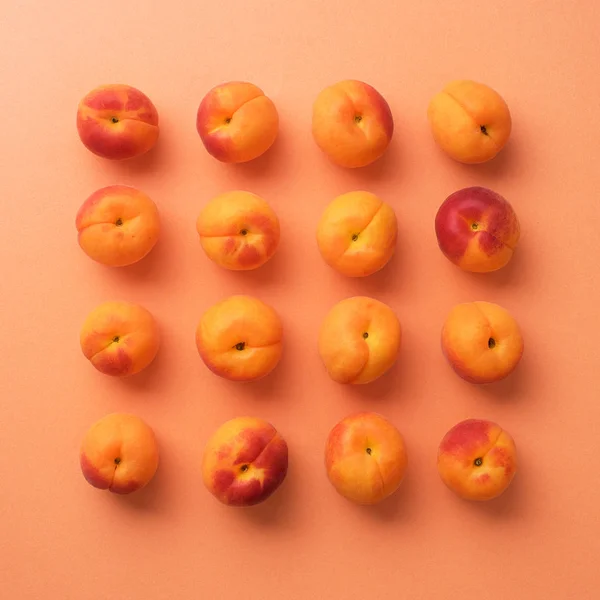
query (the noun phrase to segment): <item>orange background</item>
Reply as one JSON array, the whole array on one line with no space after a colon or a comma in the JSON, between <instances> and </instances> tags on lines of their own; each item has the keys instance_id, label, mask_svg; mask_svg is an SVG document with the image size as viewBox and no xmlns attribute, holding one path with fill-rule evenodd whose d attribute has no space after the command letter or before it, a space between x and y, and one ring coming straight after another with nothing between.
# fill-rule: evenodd
<instances>
[{"instance_id":1,"label":"orange background","mask_svg":"<svg viewBox=\"0 0 600 600\"><path fill-rule=\"evenodd\" d=\"M1 41L2 171L0 426L1 524L0 597L12 600L299 599L598 599L599 508L598 431L598 318L600 69L599 7L598 2L438 0L161 2L30 1L4 3ZM242 413L267 418L286 436L291 452L288 480L269 502L249 510L224 508L203 489L198 466L205 440L222 421ZM284 358L272 377L251 385L232 384L211 375L198 358L194 343L195 325L205 307L232 293L253 293L278 308L287 331ZM391 419L406 436L410 469L399 493L376 508L355 507L336 495L323 472L323 446L328 431L342 416L359 409L375 409ZM315 349L321 318L336 301L353 294L372 295L392 305L404 325L404 341L397 369L369 387L344 387L329 381ZM508 268L488 276L470 276L451 265L437 248L432 221L440 202L457 188L477 184L491 187L512 201L524 231L518 253ZM346 77L367 80L389 100L397 131L385 159L363 170L347 171L331 166L314 145L310 132L311 102L322 87ZM364 280L343 279L323 264L315 242L315 225L328 200L352 189L368 189L394 205L400 222L397 256L383 272ZM428 100L450 79L468 77L489 83L506 98L514 118L514 134L502 156L483 166L462 167L439 153L425 121ZM74 219L79 205L95 188L118 182L138 186L158 202L163 224L163 237L148 259L131 268L113 270L94 264L77 246ZM443 318L454 303L477 299L496 301L510 310L521 324L526 342L524 359L513 377L489 388L469 386L450 371L438 346ZM275 259L256 273L219 271L200 251L194 223L201 206L217 193L236 188L248 189L268 199L282 220L282 243ZM280 138L270 152L252 164L222 165L207 155L194 128L200 97L214 84L233 79L254 81L275 101L281 116ZM468 416L494 419L515 436L521 468L510 490L497 501L479 505L460 501L442 486L435 467L436 446L449 427ZM134 411L156 429L162 452L158 475L147 489L128 497L116 497L86 485L78 466L78 445L89 424L111 411ZM75 130L76 103L91 88L106 82L127 82L148 94L160 111L161 136L155 151L141 160L119 165L96 158L81 145ZM136 301L150 309L160 322L164 342L155 364L140 376L124 381L100 375L85 361L78 344L79 327L90 309L109 298Z\"/></svg>"}]
</instances>

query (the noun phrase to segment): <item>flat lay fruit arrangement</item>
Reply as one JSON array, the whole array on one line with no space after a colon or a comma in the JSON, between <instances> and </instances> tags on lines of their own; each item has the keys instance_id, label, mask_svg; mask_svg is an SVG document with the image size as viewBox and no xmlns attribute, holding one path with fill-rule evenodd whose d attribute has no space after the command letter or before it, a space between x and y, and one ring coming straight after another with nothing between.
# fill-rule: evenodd
<instances>
[{"instance_id":1,"label":"flat lay fruit arrangement","mask_svg":"<svg viewBox=\"0 0 600 600\"><path fill-rule=\"evenodd\" d=\"M198 473L209 493L225 505L239 507L257 505L276 493L288 475L288 443L273 423L243 414L217 427L198 457ZM225 297L200 314L194 336L199 359L212 374L240 385L270 377L286 350L285 331L277 308L256 297L241 293ZM323 472L339 495L363 506L378 503L400 490L411 455L400 427L366 407L333 424L323 444ZM366 293L338 300L325 315L313 347L330 379L342 386L366 386L387 375L397 361L403 341L403 319L390 306ZM488 188L469 184L441 200L434 222L421 224L432 229L449 269L460 269L482 278L505 267L517 251L522 227L510 200ZM361 280L379 272L392 279L395 275L391 260L397 250L398 220L392 203L366 189L353 189L331 199L314 225L314 240L324 263L341 276ZM393 110L380 92L366 82L349 80L331 84L316 96L312 109L312 133L316 150L341 169L360 169L382 158L394 134ZM475 298L448 308L446 320L439 324L440 338L429 350L442 353L456 376L473 385L493 386L517 369L525 348L522 333L514 317L499 304ZM230 189L204 203L195 224L199 246L210 262L228 271L256 271L291 241L272 206L252 190ZM79 247L93 261L114 270L146 259L161 236L160 209L143 190L111 181L83 201L75 219ZM448 159L469 165L494 160L510 138L512 123L509 108L500 94L486 84L463 80L446 83L424 108L435 143ZM252 161L269 151L279 134L279 116L274 102L254 83L238 81L215 85L200 101L195 122L199 141L215 160L235 165ZM494 419L457 419L438 445L437 466L441 482L463 500L486 501L500 496L512 482L518 467L516 442ZM75 126L84 147L104 160L128 161L152 151L159 139L159 113L152 102L140 89L117 83L94 88L80 100ZM93 424L83 436L80 453L81 472L91 486L118 494L130 494L149 484L159 467L159 447L152 428L136 415L112 412ZM115 298L91 308L80 330L81 354L99 373L121 379L152 368L162 342L156 318L143 306Z\"/></svg>"}]
</instances>

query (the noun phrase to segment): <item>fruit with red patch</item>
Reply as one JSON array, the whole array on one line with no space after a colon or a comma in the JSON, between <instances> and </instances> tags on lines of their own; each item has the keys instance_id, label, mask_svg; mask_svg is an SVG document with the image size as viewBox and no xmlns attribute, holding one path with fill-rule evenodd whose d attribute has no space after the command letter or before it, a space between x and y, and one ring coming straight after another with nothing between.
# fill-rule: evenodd
<instances>
[{"instance_id":1,"label":"fruit with red patch","mask_svg":"<svg viewBox=\"0 0 600 600\"><path fill-rule=\"evenodd\" d=\"M499 496L508 488L514 478L517 468L516 446L512 437L496 423L486 420L470 419L458 423L447 432L439 445L437 463L439 475L448 488L463 499L481 501L490 500Z\"/></svg>"},{"instance_id":2,"label":"fruit with red patch","mask_svg":"<svg viewBox=\"0 0 600 600\"><path fill-rule=\"evenodd\" d=\"M156 144L159 134L159 119L157 110L149 98L139 90L129 85L113 84L100 86L92 90L80 101L77 112L77 128L80 139L87 149L101 157L114 160L124 160L145 154Z\"/></svg>"},{"instance_id":3,"label":"fruit with red patch","mask_svg":"<svg viewBox=\"0 0 600 600\"><path fill-rule=\"evenodd\" d=\"M287 443L278 431L269 423L261 419L250 417L238 417L223 424L211 437L206 444L202 461L202 474L204 484L211 494L224 504L231 506L251 506L263 502L277 490L286 477L288 466L288 450Z\"/></svg>"},{"instance_id":4,"label":"fruit with red patch","mask_svg":"<svg viewBox=\"0 0 600 600\"><path fill-rule=\"evenodd\" d=\"M158 240L160 230L159 215L155 203L144 193L130 186L120 185L112 185L97 190L87 198L78 211L76 218L79 245L87 255L98 263L113 267L121 267L133 264L145 257L153 248Z\"/></svg>"},{"instance_id":5,"label":"fruit with red patch","mask_svg":"<svg viewBox=\"0 0 600 600\"><path fill-rule=\"evenodd\" d=\"M520 225L514 209L506 199L492 190L483 187L475 186L459 190L447 197L438 210L435 220L435 230L438 244L444 255L457 266L466 271L481 273L495 271L505 266L511 259L520 239Z\"/></svg>"},{"instance_id":6,"label":"fruit with red patch","mask_svg":"<svg viewBox=\"0 0 600 600\"><path fill-rule=\"evenodd\" d=\"M126 376L135 374L146 368L154 359L159 349L160 339L157 323L151 313L142 306L125 302L112 301L103 303L91 311L86 318L80 332L80 343L83 354L97 370L104 374L114 376Z\"/></svg>"},{"instance_id":7,"label":"fruit with red patch","mask_svg":"<svg viewBox=\"0 0 600 600\"><path fill-rule=\"evenodd\" d=\"M274 143L278 135L279 119L277 110L272 100L266 96L262 90L255 85L247 82L234 81L219 85L210 90L202 100L197 112L196 126L199 135L207 151L219 161L227 163L241 163L253 160L265 153Z\"/></svg>"},{"instance_id":8,"label":"fruit with red patch","mask_svg":"<svg viewBox=\"0 0 600 600\"><path fill-rule=\"evenodd\" d=\"M83 438L80 450L80 468L86 480L92 486L101 489L106 489L117 494L128 494L144 487L151 481L157 470L159 459L159 451L153 431L143 420L134 415L118 413L114 413L106 416L92 425Z\"/></svg>"},{"instance_id":9,"label":"fruit with red patch","mask_svg":"<svg viewBox=\"0 0 600 600\"><path fill-rule=\"evenodd\" d=\"M232 270L253 270L265 264L276 252L280 239L280 227L278 217L266 201L254 194L244 191L232 191L220 195L214 198L203 208L198 217L196 226L202 247L208 257L219 266Z\"/></svg>"}]
</instances>

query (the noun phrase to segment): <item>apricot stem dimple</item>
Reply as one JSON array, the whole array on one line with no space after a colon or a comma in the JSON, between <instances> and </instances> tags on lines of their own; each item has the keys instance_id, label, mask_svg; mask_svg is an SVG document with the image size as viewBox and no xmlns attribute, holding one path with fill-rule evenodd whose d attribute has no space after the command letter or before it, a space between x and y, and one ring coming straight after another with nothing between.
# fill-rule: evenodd
<instances>
[{"instance_id":1,"label":"apricot stem dimple","mask_svg":"<svg viewBox=\"0 0 600 600\"><path fill-rule=\"evenodd\" d=\"M227 117L225 120L225 124L230 124L231 120L231 117Z\"/></svg>"},{"instance_id":2,"label":"apricot stem dimple","mask_svg":"<svg viewBox=\"0 0 600 600\"><path fill-rule=\"evenodd\" d=\"M370 455L371 455L372 451L373 450L369 447L367 448L366 449L366 453Z\"/></svg>"},{"instance_id":3,"label":"apricot stem dimple","mask_svg":"<svg viewBox=\"0 0 600 600\"><path fill-rule=\"evenodd\" d=\"M488 340L488 348L492 349L495 348L496 344L496 342L494 338L490 337Z\"/></svg>"},{"instance_id":4,"label":"apricot stem dimple","mask_svg":"<svg viewBox=\"0 0 600 600\"><path fill-rule=\"evenodd\" d=\"M354 120L356 124L359 124L362 120L362 115L355 115Z\"/></svg>"},{"instance_id":5,"label":"apricot stem dimple","mask_svg":"<svg viewBox=\"0 0 600 600\"><path fill-rule=\"evenodd\" d=\"M118 457L114 459L114 461L115 465L119 465L121 461L121 458Z\"/></svg>"},{"instance_id":6,"label":"apricot stem dimple","mask_svg":"<svg viewBox=\"0 0 600 600\"><path fill-rule=\"evenodd\" d=\"M245 346L245 342L240 342L235 345L235 349L239 351L240 351L244 350Z\"/></svg>"},{"instance_id":7,"label":"apricot stem dimple","mask_svg":"<svg viewBox=\"0 0 600 600\"><path fill-rule=\"evenodd\" d=\"M488 134L487 129L485 125L481 125L480 128L481 133L487 136Z\"/></svg>"},{"instance_id":8,"label":"apricot stem dimple","mask_svg":"<svg viewBox=\"0 0 600 600\"><path fill-rule=\"evenodd\" d=\"M474 460L474 465L477 466L481 466L483 462L482 458L480 457L479 457Z\"/></svg>"},{"instance_id":9,"label":"apricot stem dimple","mask_svg":"<svg viewBox=\"0 0 600 600\"><path fill-rule=\"evenodd\" d=\"M477 230L479 226L478 223L473 223L472 222L471 227L473 230Z\"/></svg>"},{"instance_id":10,"label":"apricot stem dimple","mask_svg":"<svg viewBox=\"0 0 600 600\"><path fill-rule=\"evenodd\" d=\"M363 334L363 338L366 339L370 336L369 335L368 332L364 332Z\"/></svg>"},{"instance_id":11,"label":"apricot stem dimple","mask_svg":"<svg viewBox=\"0 0 600 600\"><path fill-rule=\"evenodd\" d=\"M241 229L240 233L242 236L246 236L248 233L247 229Z\"/></svg>"},{"instance_id":12,"label":"apricot stem dimple","mask_svg":"<svg viewBox=\"0 0 600 600\"><path fill-rule=\"evenodd\" d=\"M123 222L121 218L118 218L116 222L115 223L116 226L122 226L123 224Z\"/></svg>"},{"instance_id":13,"label":"apricot stem dimple","mask_svg":"<svg viewBox=\"0 0 600 600\"><path fill-rule=\"evenodd\" d=\"M352 241L357 241L358 239L358 234L353 234L352 237Z\"/></svg>"},{"instance_id":14,"label":"apricot stem dimple","mask_svg":"<svg viewBox=\"0 0 600 600\"><path fill-rule=\"evenodd\" d=\"M115 343L118 343L120 341L120 337L119 336L115 336L112 341Z\"/></svg>"},{"instance_id":15,"label":"apricot stem dimple","mask_svg":"<svg viewBox=\"0 0 600 600\"><path fill-rule=\"evenodd\" d=\"M242 472L246 472L248 469L249 468L248 465L245 464L241 466L240 469Z\"/></svg>"},{"instance_id":16,"label":"apricot stem dimple","mask_svg":"<svg viewBox=\"0 0 600 600\"><path fill-rule=\"evenodd\" d=\"M115 124L119 122L119 119L116 117L114 115L111 119L111 121L114 125Z\"/></svg>"}]
</instances>

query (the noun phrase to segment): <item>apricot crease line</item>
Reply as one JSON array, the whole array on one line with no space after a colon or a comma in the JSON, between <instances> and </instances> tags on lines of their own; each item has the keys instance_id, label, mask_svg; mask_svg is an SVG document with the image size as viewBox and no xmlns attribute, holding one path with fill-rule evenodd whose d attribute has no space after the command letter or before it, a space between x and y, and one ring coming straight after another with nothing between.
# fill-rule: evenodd
<instances>
[{"instance_id":1,"label":"apricot crease line","mask_svg":"<svg viewBox=\"0 0 600 600\"><path fill-rule=\"evenodd\" d=\"M450 98L461 108L462 108L469 117L472 120L476 127L480 127L480 126L475 118L459 100L455 98L452 94L447 91L443 92ZM490 139L494 145L497 150L497 143L486 129L486 134Z\"/></svg>"}]
</instances>

